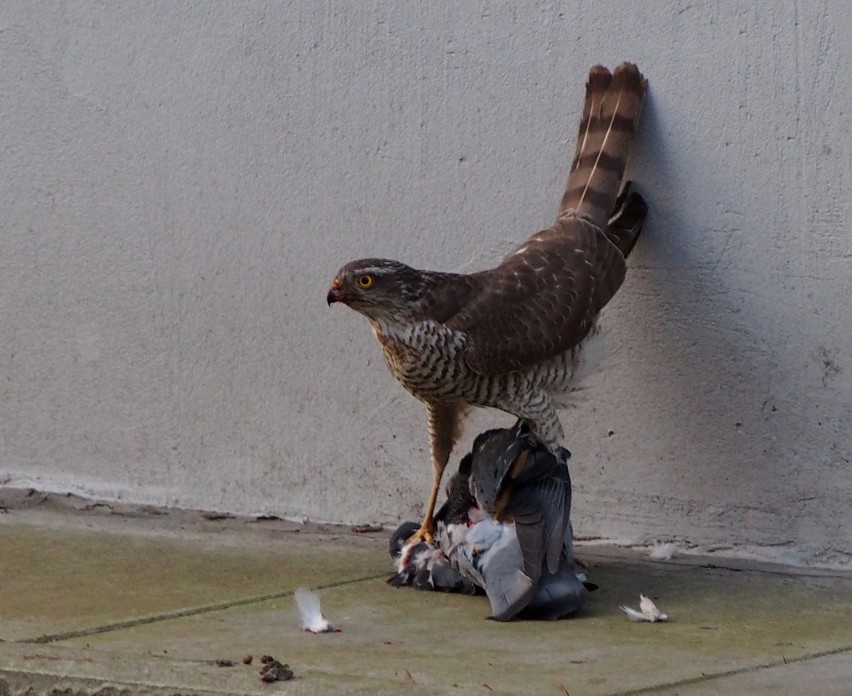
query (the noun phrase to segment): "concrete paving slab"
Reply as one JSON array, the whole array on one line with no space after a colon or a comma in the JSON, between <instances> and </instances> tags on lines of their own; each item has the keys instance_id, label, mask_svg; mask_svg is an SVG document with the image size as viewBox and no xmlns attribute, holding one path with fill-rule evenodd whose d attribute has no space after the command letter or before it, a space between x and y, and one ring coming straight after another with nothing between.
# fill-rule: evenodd
<instances>
[{"instance_id":1,"label":"concrete paving slab","mask_svg":"<svg viewBox=\"0 0 852 696\"><path fill-rule=\"evenodd\" d=\"M702 678L686 683L680 683L667 688L654 689L653 693L662 696L717 696L721 694L738 694L753 696L764 694L794 694L799 695L812 694L820 696L848 696L852 691L852 648L842 648L836 653L752 668L733 674Z\"/></svg>"},{"instance_id":2,"label":"concrete paving slab","mask_svg":"<svg viewBox=\"0 0 852 696\"><path fill-rule=\"evenodd\" d=\"M296 611L289 598L229 611L181 619L178 625L150 624L112 635L67 641L69 645L117 650L119 654L140 650L195 662L225 657L236 660L244 653L268 652L290 663L306 682L331 687L362 685L366 693L380 683L391 689L417 685L432 693L549 693L558 694L561 684L572 694L612 694L794 659L835 648L850 637L852 586L824 578L793 578L751 571L628 563L600 560L594 570L594 579L602 585L585 613L570 620L552 623L516 622L502 625L485 619L489 606L484 598L389 589L381 579L348 584L322 592L326 614L344 630L339 634L316 636L300 633ZM639 590L653 594L673 618L666 624L637 624L627 621L617 605L633 600ZM805 609L812 592L832 592L838 603Z\"/></svg>"},{"instance_id":3,"label":"concrete paving slab","mask_svg":"<svg viewBox=\"0 0 852 696\"><path fill-rule=\"evenodd\" d=\"M282 521L258 522L246 519L207 520L202 514L179 511L104 512L109 508L77 509L55 498L34 509L6 508L0 519L0 640L19 641L101 628L108 625L154 620L160 615L212 605L225 605L289 591L309 581L324 583L376 575L384 571L387 563L382 541L373 541L340 528L328 533L317 526L306 527Z\"/></svg>"},{"instance_id":4,"label":"concrete paving slab","mask_svg":"<svg viewBox=\"0 0 852 696\"><path fill-rule=\"evenodd\" d=\"M613 694L805 693L838 694L852 681L852 576L737 563L721 568L719 560L686 557L654 563L631 551L587 546L581 552L592 564L590 578L600 585L587 609L576 618L550 623L488 621L486 598L391 589L384 582L391 569L384 550L388 533L360 535L345 529L306 527L296 532L236 520L199 520L190 513L132 517L41 509L0 515L0 577L12 579L0 585L0 691L35 684L46 693L55 688L85 689L90 695L107 686L132 693L237 694L569 694L573 696ZM320 588L325 614L342 628L341 634L302 634L291 591L301 583ZM672 619L663 625L630 623L617 605L637 604L639 592L651 595ZM269 685L260 681L258 660L265 653L291 665L296 679ZM248 653L254 657L251 666L241 661Z\"/></svg>"}]
</instances>

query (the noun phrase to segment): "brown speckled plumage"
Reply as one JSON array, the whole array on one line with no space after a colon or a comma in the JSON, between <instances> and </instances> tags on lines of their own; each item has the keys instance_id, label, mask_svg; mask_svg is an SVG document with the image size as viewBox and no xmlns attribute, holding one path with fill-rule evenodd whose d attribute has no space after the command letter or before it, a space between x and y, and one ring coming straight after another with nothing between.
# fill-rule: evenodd
<instances>
[{"instance_id":1,"label":"brown speckled plumage","mask_svg":"<svg viewBox=\"0 0 852 696\"><path fill-rule=\"evenodd\" d=\"M328 295L328 302L343 302L367 317L382 348L388 368L404 387L428 406L435 485L422 532L429 532L438 484L458 433L462 414L468 406L496 407L524 419L541 442L557 454L562 428L551 397L571 388L585 338L595 331L598 314L622 284L626 270L625 258L636 241L647 209L641 197L626 186L618 197L630 144L640 112L647 82L634 64L623 63L612 74L600 65L590 71L576 151L557 218L552 226L535 234L494 268L467 275L416 270L398 262L382 259L360 259L341 268Z\"/></svg>"}]
</instances>

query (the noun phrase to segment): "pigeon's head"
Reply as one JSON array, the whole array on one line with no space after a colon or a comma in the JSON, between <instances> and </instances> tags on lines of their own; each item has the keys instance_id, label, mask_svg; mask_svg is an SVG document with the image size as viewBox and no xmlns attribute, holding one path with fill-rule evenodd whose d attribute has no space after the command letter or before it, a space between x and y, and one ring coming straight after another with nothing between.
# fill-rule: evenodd
<instances>
[{"instance_id":1,"label":"pigeon's head","mask_svg":"<svg viewBox=\"0 0 852 696\"><path fill-rule=\"evenodd\" d=\"M328 304L340 302L348 306L371 319L378 321L397 321L411 318L417 301L421 298L425 289L425 283L422 273L400 262L386 259L369 258L350 262L340 269L333 281L327 295Z\"/></svg>"}]
</instances>

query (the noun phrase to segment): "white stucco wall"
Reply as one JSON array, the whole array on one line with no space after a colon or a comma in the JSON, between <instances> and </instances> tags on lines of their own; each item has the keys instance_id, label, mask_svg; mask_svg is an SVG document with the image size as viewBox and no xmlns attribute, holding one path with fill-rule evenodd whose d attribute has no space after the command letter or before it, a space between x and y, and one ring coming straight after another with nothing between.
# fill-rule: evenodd
<instances>
[{"instance_id":1,"label":"white stucco wall","mask_svg":"<svg viewBox=\"0 0 852 696\"><path fill-rule=\"evenodd\" d=\"M467 271L486 267L530 233L550 222L566 176L587 70L593 64L635 60L652 85L630 171L652 207L646 231L631 259L628 280L608 310L612 358L575 409L564 413L575 486L575 524L578 535L636 543L665 539L793 563L852 566L852 40L852 3L841 0L696 3L398 2L40 2L5 0L0 15L0 482L139 502L341 521L394 522L419 515L431 479L423 408L388 376L366 322L349 310L325 307L325 291L337 267L351 258L382 254L425 268ZM512 419L485 411L467 431Z\"/></svg>"}]
</instances>

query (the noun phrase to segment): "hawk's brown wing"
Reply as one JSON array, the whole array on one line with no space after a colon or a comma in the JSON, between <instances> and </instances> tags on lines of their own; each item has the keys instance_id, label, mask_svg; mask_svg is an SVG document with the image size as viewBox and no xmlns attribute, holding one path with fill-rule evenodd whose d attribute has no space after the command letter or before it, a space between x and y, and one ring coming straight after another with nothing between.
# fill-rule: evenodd
<instances>
[{"instance_id":1,"label":"hawk's brown wing","mask_svg":"<svg viewBox=\"0 0 852 696\"><path fill-rule=\"evenodd\" d=\"M626 256L636 239L647 207L637 194L617 198L631 140L636 128L647 84L635 64L623 63L612 74L602 66L594 66L590 72L576 151L557 223L532 237L494 269L470 275L422 274L430 289L421 303L420 314L468 335L467 362L475 370L488 376L524 369L574 348L589 332L597 315L624 281ZM615 203L614 219L608 219Z\"/></svg>"},{"instance_id":2,"label":"hawk's brown wing","mask_svg":"<svg viewBox=\"0 0 852 696\"><path fill-rule=\"evenodd\" d=\"M488 375L501 374L530 367L573 348L588 334L598 313L612 297L623 281L626 269L624 257L599 229L584 219L569 214L536 235L494 269L470 276L478 288L459 311L445 322L449 326L468 335L467 363L476 371Z\"/></svg>"},{"instance_id":3,"label":"hawk's brown wing","mask_svg":"<svg viewBox=\"0 0 852 696\"><path fill-rule=\"evenodd\" d=\"M611 240L603 231L617 198L631 140L637 124L646 87L645 79L634 64L622 63L612 75L604 66L596 66L590 71L576 152L557 222L528 241L493 270L470 276L472 290L457 307L455 314L445 314L445 324L468 334L469 344L465 358L471 367L482 374L493 375L527 368L572 349L588 334L599 311L612 297L625 278L625 258L641 226L644 210L634 216L638 222L612 235ZM626 225L630 216L620 215Z\"/></svg>"}]
</instances>

